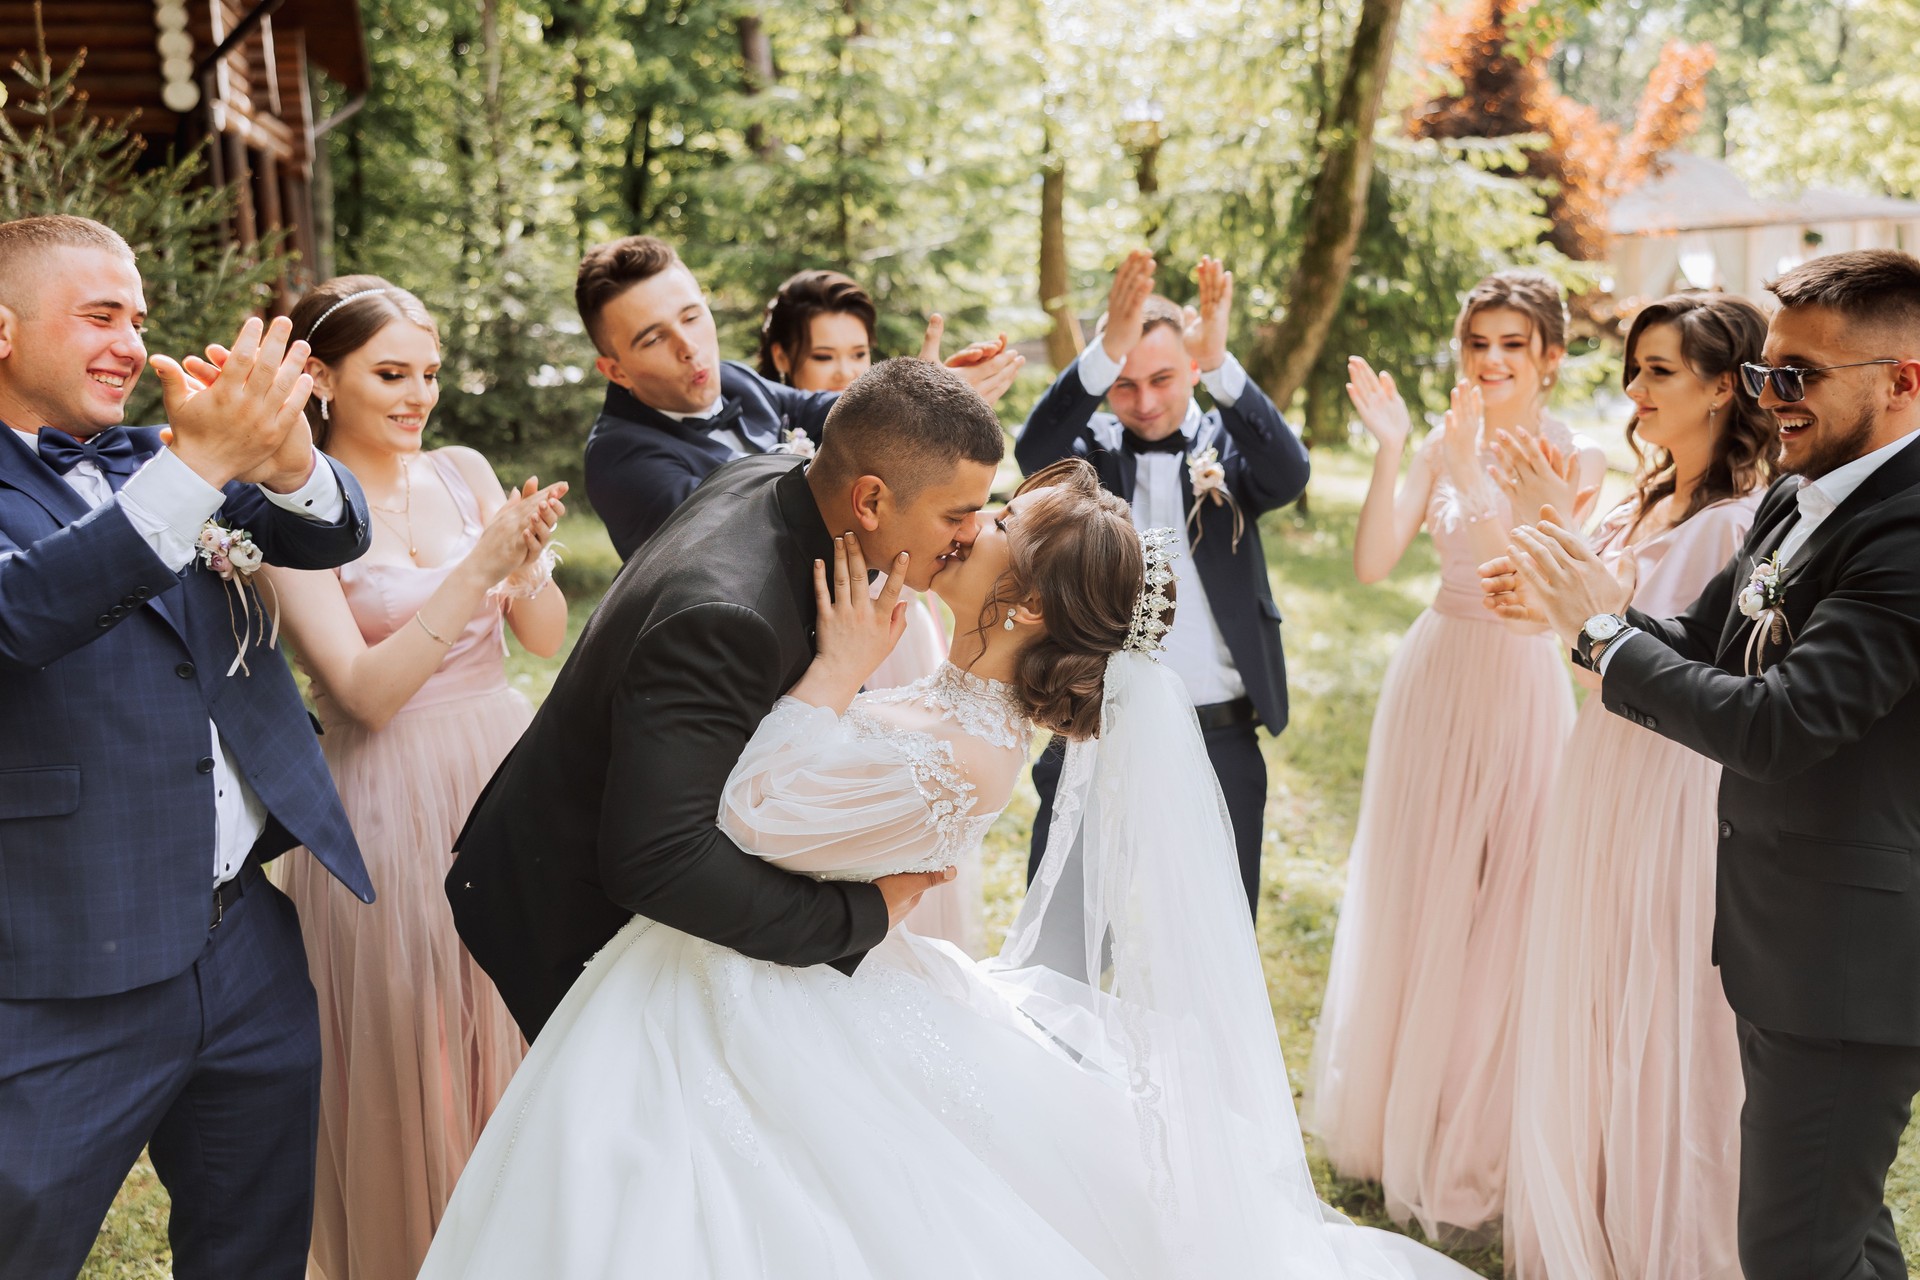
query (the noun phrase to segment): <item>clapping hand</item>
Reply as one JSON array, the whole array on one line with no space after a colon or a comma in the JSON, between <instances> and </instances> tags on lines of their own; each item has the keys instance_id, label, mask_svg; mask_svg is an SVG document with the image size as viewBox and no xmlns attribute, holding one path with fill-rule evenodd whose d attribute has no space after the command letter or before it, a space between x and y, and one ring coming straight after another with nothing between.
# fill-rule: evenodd
<instances>
[{"instance_id":1,"label":"clapping hand","mask_svg":"<svg viewBox=\"0 0 1920 1280\"><path fill-rule=\"evenodd\" d=\"M1578 453L1563 454L1551 443L1538 436L1502 431L1496 433L1492 446L1501 464L1488 466L1487 472L1508 495L1515 513L1533 512L1547 507L1566 512L1577 512L1595 495L1596 489L1575 490Z\"/></svg>"},{"instance_id":2,"label":"clapping hand","mask_svg":"<svg viewBox=\"0 0 1920 1280\"><path fill-rule=\"evenodd\" d=\"M258 318L248 319L231 349L210 346L207 360L190 357L187 366L160 354L150 360L161 385L173 452L217 489L235 480L257 483L280 492L291 492L307 481L314 463L312 442L303 411L313 380L304 370L309 351L305 342L289 342L292 323L283 317L264 327Z\"/></svg>"},{"instance_id":3,"label":"clapping hand","mask_svg":"<svg viewBox=\"0 0 1920 1280\"><path fill-rule=\"evenodd\" d=\"M947 367L959 373L989 405L996 403L1011 386L1026 358L1009 345L1003 333L994 339L973 343L945 361Z\"/></svg>"},{"instance_id":4,"label":"clapping hand","mask_svg":"<svg viewBox=\"0 0 1920 1280\"><path fill-rule=\"evenodd\" d=\"M542 490L537 488L537 478L529 478L522 486L509 491L504 502L491 514L466 561L480 580L489 588L536 564L550 542L565 505L560 500L568 490L567 482L558 482Z\"/></svg>"},{"instance_id":5,"label":"clapping hand","mask_svg":"<svg viewBox=\"0 0 1920 1280\"><path fill-rule=\"evenodd\" d=\"M1558 510L1548 506L1539 511L1539 524L1514 528L1508 555L1481 565L1480 572L1488 606L1504 618L1546 624L1572 648L1589 617L1622 611L1631 599L1632 587L1616 578L1583 539L1566 527Z\"/></svg>"},{"instance_id":6,"label":"clapping hand","mask_svg":"<svg viewBox=\"0 0 1920 1280\"><path fill-rule=\"evenodd\" d=\"M1484 423L1484 401L1479 389L1464 382L1456 383L1450 395L1450 406L1444 420L1441 454L1447 474L1455 489L1470 509L1481 509L1486 506L1487 480L1479 460L1479 442Z\"/></svg>"},{"instance_id":7,"label":"clapping hand","mask_svg":"<svg viewBox=\"0 0 1920 1280\"><path fill-rule=\"evenodd\" d=\"M1116 270L1110 290L1107 307L1098 324L1095 336L1109 357L1117 363L1123 363L1142 337L1144 310L1148 299L1152 296L1156 263L1151 253L1144 249L1133 249Z\"/></svg>"},{"instance_id":8,"label":"clapping hand","mask_svg":"<svg viewBox=\"0 0 1920 1280\"><path fill-rule=\"evenodd\" d=\"M1375 373L1364 358L1353 356L1348 361L1349 380L1346 390L1365 429L1374 439L1379 449L1397 457L1411 431L1410 413L1391 375L1385 372Z\"/></svg>"},{"instance_id":9,"label":"clapping hand","mask_svg":"<svg viewBox=\"0 0 1920 1280\"><path fill-rule=\"evenodd\" d=\"M1185 307L1184 343L1189 356L1203 373L1211 372L1221 367L1226 358L1233 289L1233 276L1218 260L1210 256L1202 256L1197 271L1199 307Z\"/></svg>"}]
</instances>

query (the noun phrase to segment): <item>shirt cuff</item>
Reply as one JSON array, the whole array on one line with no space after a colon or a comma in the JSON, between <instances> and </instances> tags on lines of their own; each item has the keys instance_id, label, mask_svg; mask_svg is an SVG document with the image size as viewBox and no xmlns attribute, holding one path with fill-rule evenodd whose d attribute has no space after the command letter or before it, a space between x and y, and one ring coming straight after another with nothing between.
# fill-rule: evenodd
<instances>
[{"instance_id":1,"label":"shirt cuff","mask_svg":"<svg viewBox=\"0 0 1920 1280\"><path fill-rule=\"evenodd\" d=\"M290 493L282 494L261 486L256 486L267 500L274 505L317 523L332 525L339 522L345 505L343 492L332 467L321 459L320 450L312 451L312 467L308 478L300 488Z\"/></svg>"},{"instance_id":2,"label":"shirt cuff","mask_svg":"<svg viewBox=\"0 0 1920 1280\"><path fill-rule=\"evenodd\" d=\"M1215 401L1222 406L1230 407L1239 399L1247 384L1247 375L1244 369L1232 354L1228 353L1220 366L1213 371L1201 371L1201 381Z\"/></svg>"},{"instance_id":3,"label":"shirt cuff","mask_svg":"<svg viewBox=\"0 0 1920 1280\"><path fill-rule=\"evenodd\" d=\"M1096 340L1082 351L1078 360L1077 371L1084 388L1092 396L1104 396L1120 373L1123 363L1114 360L1105 350L1101 342Z\"/></svg>"},{"instance_id":4,"label":"shirt cuff","mask_svg":"<svg viewBox=\"0 0 1920 1280\"><path fill-rule=\"evenodd\" d=\"M177 573L192 562L201 528L224 505L224 494L204 480L169 449L162 449L122 486L118 498L123 513L160 560Z\"/></svg>"},{"instance_id":5,"label":"shirt cuff","mask_svg":"<svg viewBox=\"0 0 1920 1280\"><path fill-rule=\"evenodd\" d=\"M1609 663L1620 648L1630 637L1642 634L1640 629L1631 627L1624 630L1610 641L1602 652L1597 664L1598 672L1604 677Z\"/></svg>"}]
</instances>

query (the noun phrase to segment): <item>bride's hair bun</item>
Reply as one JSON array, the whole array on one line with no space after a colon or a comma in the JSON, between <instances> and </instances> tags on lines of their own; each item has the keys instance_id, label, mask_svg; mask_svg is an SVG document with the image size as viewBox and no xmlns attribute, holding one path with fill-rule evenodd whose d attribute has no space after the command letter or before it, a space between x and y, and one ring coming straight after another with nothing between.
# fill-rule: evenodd
<instances>
[{"instance_id":1,"label":"bride's hair bun","mask_svg":"<svg viewBox=\"0 0 1920 1280\"><path fill-rule=\"evenodd\" d=\"M1094 468L1078 457L1056 463L1026 478L1019 492L1051 487L1052 491L1023 508L1017 538L1010 540L1010 566L985 605L981 625L989 625L1011 605L1024 603L1038 610L1043 620L1044 633L1021 653L1012 685L1031 721L1073 741L1098 735L1107 659L1125 645L1144 581L1144 553L1125 501L1101 488Z\"/></svg>"}]
</instances>

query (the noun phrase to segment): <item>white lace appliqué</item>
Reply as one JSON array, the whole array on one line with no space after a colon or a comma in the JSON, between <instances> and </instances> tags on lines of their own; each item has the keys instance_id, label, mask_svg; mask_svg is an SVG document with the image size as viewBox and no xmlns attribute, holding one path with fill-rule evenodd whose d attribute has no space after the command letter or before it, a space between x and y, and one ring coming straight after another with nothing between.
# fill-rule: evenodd
<instances>
[{"instance_id":1,"label":"white lace appliqu\u00e9","mask_svg":"<svg viewBox=\"0 0 1920 1280\"><path fill-rule=\"evenodd\" d=\"M976 789L957 766L952 742L927 732L903 728L874 713L876 707L908 705L934 711L942 721L951 721L965 733L998 748L1027 750L1032 730L1007 686L963 671L944 662L933 674L901 688L862 695L847 712L846 723L861 738L884 739L898 746L929 809L938 838L934 849L918 864L901 870L929 870L947 866L983 838L999 812L975 815Z\"/></svg>"}]
</instances>

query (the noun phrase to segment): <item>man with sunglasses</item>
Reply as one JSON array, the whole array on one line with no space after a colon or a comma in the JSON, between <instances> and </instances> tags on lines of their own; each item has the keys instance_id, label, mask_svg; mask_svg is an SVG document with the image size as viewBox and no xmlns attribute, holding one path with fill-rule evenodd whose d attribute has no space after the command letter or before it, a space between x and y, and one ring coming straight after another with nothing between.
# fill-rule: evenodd
<instances>
[{"instance_id":1,"label":"man with sunglasses","mask_svg":"<svg viewBox=\"0 0 1920 1280\"><path fill-rule=\"evenodd\" d=\"M1504 616L1543 619L1574 646L1578 662L1600 671L1606 708L1723 764L1714 958L1736 1017L1747 1093L1742 1114L1738 1237L1748 1280L1794 1277L1875 1278L1907 1275L1883 1188L1920 1082L1920 794L1912 776L1920 755L1920 447L1911 447L1920 429L1920 260L1889 249L1824 256L1790 271L1770 287L1782 305L1770 324L1763 365L1745 365L1742 386L1779 420L1781 479L1763 501L1746 544L1681 617L1657 620L1623 607L1627 594L1554 512L1514 533L1509 556L1483 567L1489 605Z\"/></svg>"}]
</instances>

